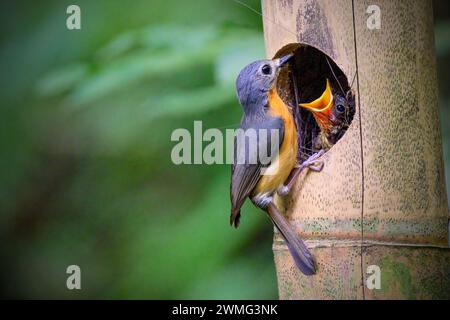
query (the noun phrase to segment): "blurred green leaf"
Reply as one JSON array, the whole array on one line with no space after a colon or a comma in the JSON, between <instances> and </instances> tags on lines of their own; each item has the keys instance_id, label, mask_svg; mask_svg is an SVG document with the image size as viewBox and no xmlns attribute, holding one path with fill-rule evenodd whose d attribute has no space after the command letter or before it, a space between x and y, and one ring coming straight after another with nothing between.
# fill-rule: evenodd
<instances>
[{"instance_id":1,"label":"blurred green leaf","mask_svg":"<svg viewBox=\"0 0 450 320\"><path fill-rule=\"evenodd\" d=\"M36 88L37 93L41 96L53 96L61 94L72 88L80 83L84 77L88 74L88 68L85 64L79 63L75 63L62 68L48 74L37 83Z\"/></svg>"}]
</instances>

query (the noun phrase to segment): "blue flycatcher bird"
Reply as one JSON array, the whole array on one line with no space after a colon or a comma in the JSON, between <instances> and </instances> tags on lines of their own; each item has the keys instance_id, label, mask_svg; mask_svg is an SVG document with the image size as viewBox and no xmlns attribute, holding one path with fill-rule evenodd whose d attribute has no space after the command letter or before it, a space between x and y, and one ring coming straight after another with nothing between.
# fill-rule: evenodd
<instances>
[{"instance_id":1,"label":"blue flycatcher bird","mask_svg":"<svg viewBox=\"0 0 450 320\"><path fill-rule=\"evenodd\" d=\"M230 224L238 227L240 219L240 210L247 197L258 207L266 211L276 227L280 231L297 266L306 275L315 275L315 266L313 258L308 249L289 224L285 217L278 210L273 201L274 194L285 187L285 183L297 164L297 131L294 119L288 107L277 92L276 86L277 78L282 67L293 57L292 53L279 58L271 60L260 60L247 65L240 73L236 82L237 95L244 112L240 127L245 132L253 129L256 133L256 141L251 141L254 148L244 143L235 143L234 162L232 166L231 189L231 209ZM275 137L278 137L278 144L275 152L268 155L270 159L270 163L263 163L255 153L268 150ZM302 166L312 165L318 156L302 164ZM252 157L258 161L252 162L248 160ZM277 135L269 134L275 131ZM246 161L237 161L244 158Z\"/></svg>"}]
</instances>

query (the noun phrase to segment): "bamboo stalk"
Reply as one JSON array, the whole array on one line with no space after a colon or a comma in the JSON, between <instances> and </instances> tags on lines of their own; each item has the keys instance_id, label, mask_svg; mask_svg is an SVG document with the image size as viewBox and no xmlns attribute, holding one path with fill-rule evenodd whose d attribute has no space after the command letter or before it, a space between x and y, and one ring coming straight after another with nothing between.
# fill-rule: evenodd
<instances>
[{"instance_id":1,"label":"bamboo stalk","mask_svg":"<svg viewBox=\"0 0 450 320\"><path fill-rule=\"evenodd\" d=\"M358 107L353 122L344 137L324 156L325 166L322 172L305 173L299 180L289 198L277 200L283 206L290 221L311 249L317 260L318 274L307 278L299 273L279 235L275 234L273 247L277 272L280 299L375 299L394 298L403 299L450 298L450 251L448 247L448 211L443 168L441 139L437 103L437 89L431 0L380 0L376 2L381 10L381 30L372 30L367 27L369 1L335 0L287 0L283 1L262 1L265 40L268 57L272 57L287 44L296 43L312 45L332 58L347 76L349 83L357 73L354 89ZM378 265L381 271L381 289L367 289L367 267L371 265Z\"/></svg>"}]
</instances>

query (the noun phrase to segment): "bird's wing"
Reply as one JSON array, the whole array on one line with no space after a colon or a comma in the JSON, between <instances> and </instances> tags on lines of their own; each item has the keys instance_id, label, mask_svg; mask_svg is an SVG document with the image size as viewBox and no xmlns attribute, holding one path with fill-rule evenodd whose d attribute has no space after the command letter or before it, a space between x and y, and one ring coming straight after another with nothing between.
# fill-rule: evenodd
<instances>
[{"instance_id":1,"label":"bird's wing","mask_svg":"<svg viewBox=\"0 0 450 320\"><path fill-rule=\"evenodd\" d=\"M241 128L245 133L247 129L252 128L256 130L257 144L257 148L251 148L247 143L237 143L237 139L235 139L234 152L234 157L232 167L232 171L230 191L232 205L230 219L230 224L238 228L240 216L240 210L247 197L250 195L260 178L261 171L264 166L260 162L258 157L257 163L249 163L249 151L256 151L259 155L259 150L268 150L265 152L272 161L278 153L278 149L284 138L284 124L282 118L266 118L256 122L249 122L244 118L241 124ZM271 130L277 130L279 142L275 151L270 155L272 137ZM267 139L262 139L261 134L267 134ZM266 129L265 132L258 129Z\"/></svg>"}]
</instances>

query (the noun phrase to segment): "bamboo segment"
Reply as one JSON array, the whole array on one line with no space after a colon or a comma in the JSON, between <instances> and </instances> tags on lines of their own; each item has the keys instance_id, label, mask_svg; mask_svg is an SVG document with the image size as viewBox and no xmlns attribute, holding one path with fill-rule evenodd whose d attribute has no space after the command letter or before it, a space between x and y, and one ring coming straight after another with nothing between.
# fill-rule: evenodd
<instances>
[{"instance_id":1,"label":"bamboo segment","mask_svg":"<svg viewBox=\"0 0 450 320\"><path fill-rule=\"evenodd\" d=\"M369 1L335 0L285 0L281 1L263 1L263 20L267 53L270 58L286 45L296 43L312 45L332 58L346 75L350 84L356 72L358 76L353 88L356 95L357 109L352 124L342 139L324 156L325 164L323 171L306 173L301 176L290 196L284 199L277 199L277 204L283 207L290 222L312 250L318 265L317 276L306 277L299 273L279 235L275 233L274 248L280 299L309 299L450 298L450 251L447 247L448 231L448 213L442 157L442 150L438 115L431 1L417 0L381 0L376 2L381 9L381 30L370 30L367 26ZM366 287L367 269L371 265L378 265L381 271L381 289L370 290Z\"/></svg>"},{"instance_id":2,"label":"bamboo segment","mask_svg":"<svg viewBox=\"0 0 450 320\"><path fill-rule=\"evenodd\" d=\"M359 86L362 114L362 121L365 125L363 132L365 206L364 211L364 237L390 241L400 241L422 243L447 244L447 222L448 212L442 158L442 149L437 102L437 86L431 1L382 1L383 24L381 30L374 32L367 28L365 11L371 1L355 1L355 12L362 13L356 15L356 38L360 75Z\"/></svg>"}]
</instances>

